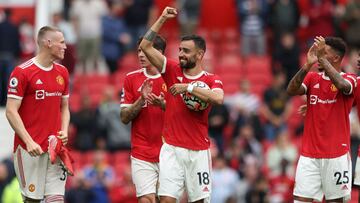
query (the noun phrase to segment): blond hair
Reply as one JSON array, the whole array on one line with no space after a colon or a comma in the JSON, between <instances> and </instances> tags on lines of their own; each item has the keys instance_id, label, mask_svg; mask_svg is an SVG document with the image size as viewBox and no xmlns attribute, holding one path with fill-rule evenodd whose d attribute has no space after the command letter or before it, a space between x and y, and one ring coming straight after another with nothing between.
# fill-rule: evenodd
<instances>
[{"instance_id":1,"label":"blond hair","mask_svg":"<svg viewBox=\"0 0 360 203\"><path fill-rule=\"evenodd\" d=\"M42 26L38 32L37 37L37 43L40 47L42 41L43 41L46 34L46 33L51 32L61 32L61 30L55 27L49 26L43 26L43 28Z\"/></svg>"}]
</instances>

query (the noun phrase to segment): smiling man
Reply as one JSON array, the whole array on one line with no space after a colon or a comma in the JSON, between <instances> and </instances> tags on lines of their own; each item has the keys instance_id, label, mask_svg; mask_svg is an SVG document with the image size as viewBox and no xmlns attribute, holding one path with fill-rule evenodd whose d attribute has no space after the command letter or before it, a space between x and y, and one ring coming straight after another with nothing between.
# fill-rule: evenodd
<instances>
[{"instance_id":1,"label":"smiling man","mask_svg":"<svg viewBox=\"0 0 360 203\"><path fill-rule=\"evenodd\" d=\"M218 76L205 71L201 64L206 50L206 45L205 41L202 37L195 35L187 35L181 38L179 49L179 61L168 59L160 52L152 46L153 42L162 26L168 19L176 17L177 12L174 8L166 7L162 14L145 35L140 45L141 48L149 60L161 73L164 80L169 89L169 94L166 95L167 107L165 113L165 118L163 131L164 143L160 152L160 161L159 193L161 203L174 203L181 197L183 189L187 190L189 202L208 202L211 192L211 169L210 142L208 136L208 115L211 108L207 108L201 111L194 111L188 108L185 104L182 97L183 94L190 94L205 102L212 104L222 104L224 95L222 82ZM197 82L205 83L210 89L202 88L192 85Z\"/></svg>"}]
</instances>

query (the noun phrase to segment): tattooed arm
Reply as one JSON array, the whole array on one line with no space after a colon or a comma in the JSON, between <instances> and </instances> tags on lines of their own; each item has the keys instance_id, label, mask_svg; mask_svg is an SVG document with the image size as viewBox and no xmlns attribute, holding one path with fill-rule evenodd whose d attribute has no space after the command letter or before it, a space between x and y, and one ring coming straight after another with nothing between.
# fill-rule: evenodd
<instances>
[{"instance_id":1,"label":"tattooed arm","mask_svg":"<svg viewBox=\"0 0 360 203\"><path fill-rule=\"evenodd\" d=\"M120 114L121 120L124 124L127 124L135 118L136 118L140 111L141 111L142 107L145 103L145 100L141 95L131 106L127 107L122 107L121 110Z\"/></svg>"},{"instance_id":2,"label":"tattooed arm","mask_svg":"<svg viewBox=\"0 0 360 203\"><path fill-rule=\"evenodd\" d=\"M157 20L146 33L143 38L143 39L140 44L141 49L149 60L152 65L154 65L161 73L164 63L164 59L165 61L163 54L161 53L156 49L152 46L153 42L153 41L157 35L160 29L167 20L171 18L175 18L177 14L177 13L176 9L170 7L166 7L163 11L162 15L157 19Z\"/></svg>"},{"instance_id":3,"label":"tattooed arm","mask_svg":"<svg viewBox=\"0 0 360 203\"><path fill-rule=\"evenodd\" d=\"M142 85L141 88L140 93L141 91L141 96L131 105L128 107L122 107L121 110L120 114L121 120L124 124L128 124L131 121L137 117L142 108L145 104L148 99L149 95L152 91L152 88L153 82L148 79L146 79Z\"/></svg>"},{"instance_id":4,"label":"tattooed arm","mask_svg":"<svg viewBox=\"0 0 360 203\"><path fill-rule=\"evenodd\" d=\"M319 60L320 65L323 67L326 74L331 80L338 90L339 90L346 94L350 93L351 89L351 84L344 79L340 74L331 64L325 57L320 57Z\"/></svg>"},{"instance_id":5,"label":"tattooed arm","mask_svg":"<svg viewBox=\"0 0 360 203\"><path fill-rule=\"evenodd\" d=\"M291 95L300 95L305 94L305 89L302 85L302 83L309 70L312 67L306 63L296 74L291 80L288 85L287 90L288 94Z\"/></svg>"},{"instance_id":6,"label":"tattooed arm","mask_svg":"<svg viewBox=\"0 0 360 203\"><path fill-rule=\"evenodd\" d=\"M326 58L325 55L325 40L326 39L321 36L319 36L315 38L315 43L317 46L317 53L318 61L321 67L324 69L325 73L330 79L337 89L346 94L352 93L351 92L352 87L350 83L345 80L339 73L341 70L339 66L337 70ZM337 60L341 60L341 57L340 59Z\"/></svg>"}]
</instances>

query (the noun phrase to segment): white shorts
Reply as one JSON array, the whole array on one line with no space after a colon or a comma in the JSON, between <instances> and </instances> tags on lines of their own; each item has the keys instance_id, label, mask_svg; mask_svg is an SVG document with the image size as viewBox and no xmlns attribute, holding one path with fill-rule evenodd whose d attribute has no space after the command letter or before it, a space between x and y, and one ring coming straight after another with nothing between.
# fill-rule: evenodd
<instances>
[{"instance_id":1,"label":"white shorts","mask_svg":"<svg viewBox=\"0 0 360 203\"><path fill-rule=\"evenodd\" d=\"M132 179L136 189L136 196L139 197L149 194L156 194L159 175L159 164L145 161L137 159L133 157L131 157L131 163Z\"/></svg>"},{"instance_id":2,"label":"white shorts","mask_svg":"<svg viewBox=\"0 0 360 203\"><path fill-rule=\"evenodd\" d=\"M360 154L357 155L357 156L355 168L354 175L354 183L352 184L359 186L360 186L360 156L359 158Z\"/></svg>"},{"instance_id":3,"label":"white shorts","mask_svg":"<svg viewBox=\"0 0 360 203\"><path fill-rule=\"evenodd\" d=\"M67 174L59 158L55 164L51 164L48 153L45 153L39 156L31 157L28 152L19 146L14 154L14 164L16 175L19 181L22 194L25 197L38 200L44 199L44 197L51 195L59 195L64 196Z\"/></svg>"},{"instance_id":4,"label":"white shorts","mask_svg":"<svg viewBox=\"0 0 360 203\"><path fill-rule=\"evenodd\" d=\"M179 201L185 188L187 190L189 203L204 199L204 202L209 202L211 191L211 161L210 150L204 150L196 151L174 146L164 143L160 152L160 178L159 176L160 185L158 195L161 196L167 196L175 198Z\"/></svg>"},{"instance_id":5,"label":"white shorts","mask_svg":"<svg viewBox=\"0 0 360 203\"><path fill-rule=\"evenodd\" d=\"M330 159L319 159L300 156L297 167L296 172L294 194L296 196L308 198L312 198L316 201L322 202L324 194L326 200L338 199L343 197L347 200L350 199L351 192L352 170L351 163L351 159L349 153L347 153L339 157Z\"/></svg>"}]
</instances>

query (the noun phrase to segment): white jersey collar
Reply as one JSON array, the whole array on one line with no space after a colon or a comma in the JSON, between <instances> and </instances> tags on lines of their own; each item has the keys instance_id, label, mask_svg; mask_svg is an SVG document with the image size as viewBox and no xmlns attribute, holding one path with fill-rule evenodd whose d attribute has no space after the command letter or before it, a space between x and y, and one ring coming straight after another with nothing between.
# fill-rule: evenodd
<instances>
[{"instance_id":1,"label":"white jersey collar","mask_svg":"<svg viewBox=\"0 0 360 203\"><path fill-rule=\"evenodd\" d=\"M40 64L36 61L35 57L31 59L36 66L41 69L45 71L51 71L53 68L53 64L49 67L45 67Z\"/></svg>"}]
</instances>

